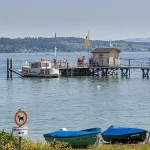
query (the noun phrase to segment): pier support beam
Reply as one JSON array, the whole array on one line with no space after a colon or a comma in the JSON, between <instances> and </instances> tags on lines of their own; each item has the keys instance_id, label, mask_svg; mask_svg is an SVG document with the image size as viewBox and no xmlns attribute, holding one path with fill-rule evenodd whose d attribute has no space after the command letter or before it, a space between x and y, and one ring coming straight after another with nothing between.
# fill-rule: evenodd
<instances>
[{"instance_id":1,"label":"pier support beam","mask_svg":"<svg viewBox=\"0 0 150 150\"><path fill-rule=\"evenodd\" d=\"M140 69L142 70L142 74L143 78L146 77L148 78L149 76L149 69Z\"/></svg>"},{"instance_id":2,"label":"pier support beam","mask_svg":"<svg viewBox=\"0 0 150 150\"><path fill-rule=\"evenodd\" d=\"M121 69L121 77L128 77L129 76L130 78L130 73L128 68L125 69L121 68L120 71ZM125 70L125 71L124 72L124 70Z\"/></svg>"},{"instance_id":3,"label":"pier support beam","mask_svg":"<svg viewBox=\"0 0 150 150\"><path fill-rule=\"evenodd\" d=\"M104 69L100 69L102 70L102 74L100 75L104 76L107 76L108 74L108 68Z\"/></svg>"}]
</instances>

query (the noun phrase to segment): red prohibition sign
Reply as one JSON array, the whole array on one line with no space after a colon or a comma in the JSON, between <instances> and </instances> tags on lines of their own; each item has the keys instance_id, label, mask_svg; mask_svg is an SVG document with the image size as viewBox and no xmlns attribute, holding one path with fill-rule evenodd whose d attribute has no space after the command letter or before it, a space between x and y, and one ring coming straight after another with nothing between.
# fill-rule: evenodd
<instances>
[{"instance_id":1,"label":"red prohibition sign","mask_svg":"<svg viewBox=\"0 0 150 150\"><path fill-rule=\"evenodd\" d=\"M15 115L14 118L15 123L20 127L26 124L27 120L27 116L26 112L22 110L18 110ZM21 115L20 116L20 114L21 114Z\"/></svg>"}]
</instances>

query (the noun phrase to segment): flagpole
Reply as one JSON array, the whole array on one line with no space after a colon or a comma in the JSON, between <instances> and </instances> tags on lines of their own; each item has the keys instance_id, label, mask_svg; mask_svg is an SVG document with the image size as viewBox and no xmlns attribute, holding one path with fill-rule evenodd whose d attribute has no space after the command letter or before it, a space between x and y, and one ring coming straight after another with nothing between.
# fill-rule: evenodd
<instances>
[{"instance_id":1,"label":"flagpole","mask_svg":"<svg viewBox=\"0 0 150 150\"><path fill-rule=\"evenodd\" d=\"M89 65L89 49L90 49L90 44L88 45L88 65ZM88 31L88 42L90 39L89 39L89 31ZM89 42L90 43L90 42Z\"/></svg>"},{"instance_id":2,"label":"flagpole","mask_svg":"<svg viewBox=\"0 0 150 150\"><path fill-rule=\"evenodd\" d=\"M57 53L56 49L57 51L56 44L56 32L55 34L55 38L54 36L55 40L55 58L57 62Z\"/></svg>"},{"instance_id":3,"label":"flagpole","mask_svg":"<svg viewBox=\"0 0 150 150\"><path fill-rule=\"evenodd\" d=\"M88 30L88 35L86 37L84 41L84 46L87 47L88 55L88 66L89 64L89 53L90 47L89 36L89 32Z\"/></svg>"},{"instance_id":4,"label":"flagpole","mask_svg":"<svg viewBox=\"0 0 150 150\"><path fill-rule=\"evenodd\" d=\"M88 66L89 64L89 45L88 47Z\"/></svg>"}]
</instances>

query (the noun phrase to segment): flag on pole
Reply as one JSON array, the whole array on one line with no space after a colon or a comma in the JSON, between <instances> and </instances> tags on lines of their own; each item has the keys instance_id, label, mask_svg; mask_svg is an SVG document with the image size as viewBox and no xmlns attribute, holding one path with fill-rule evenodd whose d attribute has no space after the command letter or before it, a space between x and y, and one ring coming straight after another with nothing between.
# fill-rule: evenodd
<instances>
[{"instance_id":1,"label":"flag on pole","mask_svg":"<svg viewBox=\"0 0 150 150\"><path fill-rule=\"evenodd\" d=\"M89 36L89 31L88 34L84 40L84 46L86 47L90 47Z\"/></svg>"}]
</instances>

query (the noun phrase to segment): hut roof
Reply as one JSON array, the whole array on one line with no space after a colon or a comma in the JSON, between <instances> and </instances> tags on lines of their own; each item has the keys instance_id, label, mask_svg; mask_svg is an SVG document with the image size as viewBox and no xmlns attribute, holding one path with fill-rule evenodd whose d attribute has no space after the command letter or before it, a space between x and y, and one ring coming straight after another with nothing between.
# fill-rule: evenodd
<instances>
[{"instance_id":1,"label":"hut roof","mask_svg":"<svg viewBox=\"0 0 150 150\"><path fill-rule=\"evenodd\" d=\"M116 50L119 52L120 52L120 50L116 48L98 48L94 49L91 53L109 53L113 50L115 49Z\"/></svg>"}]
</instances>

